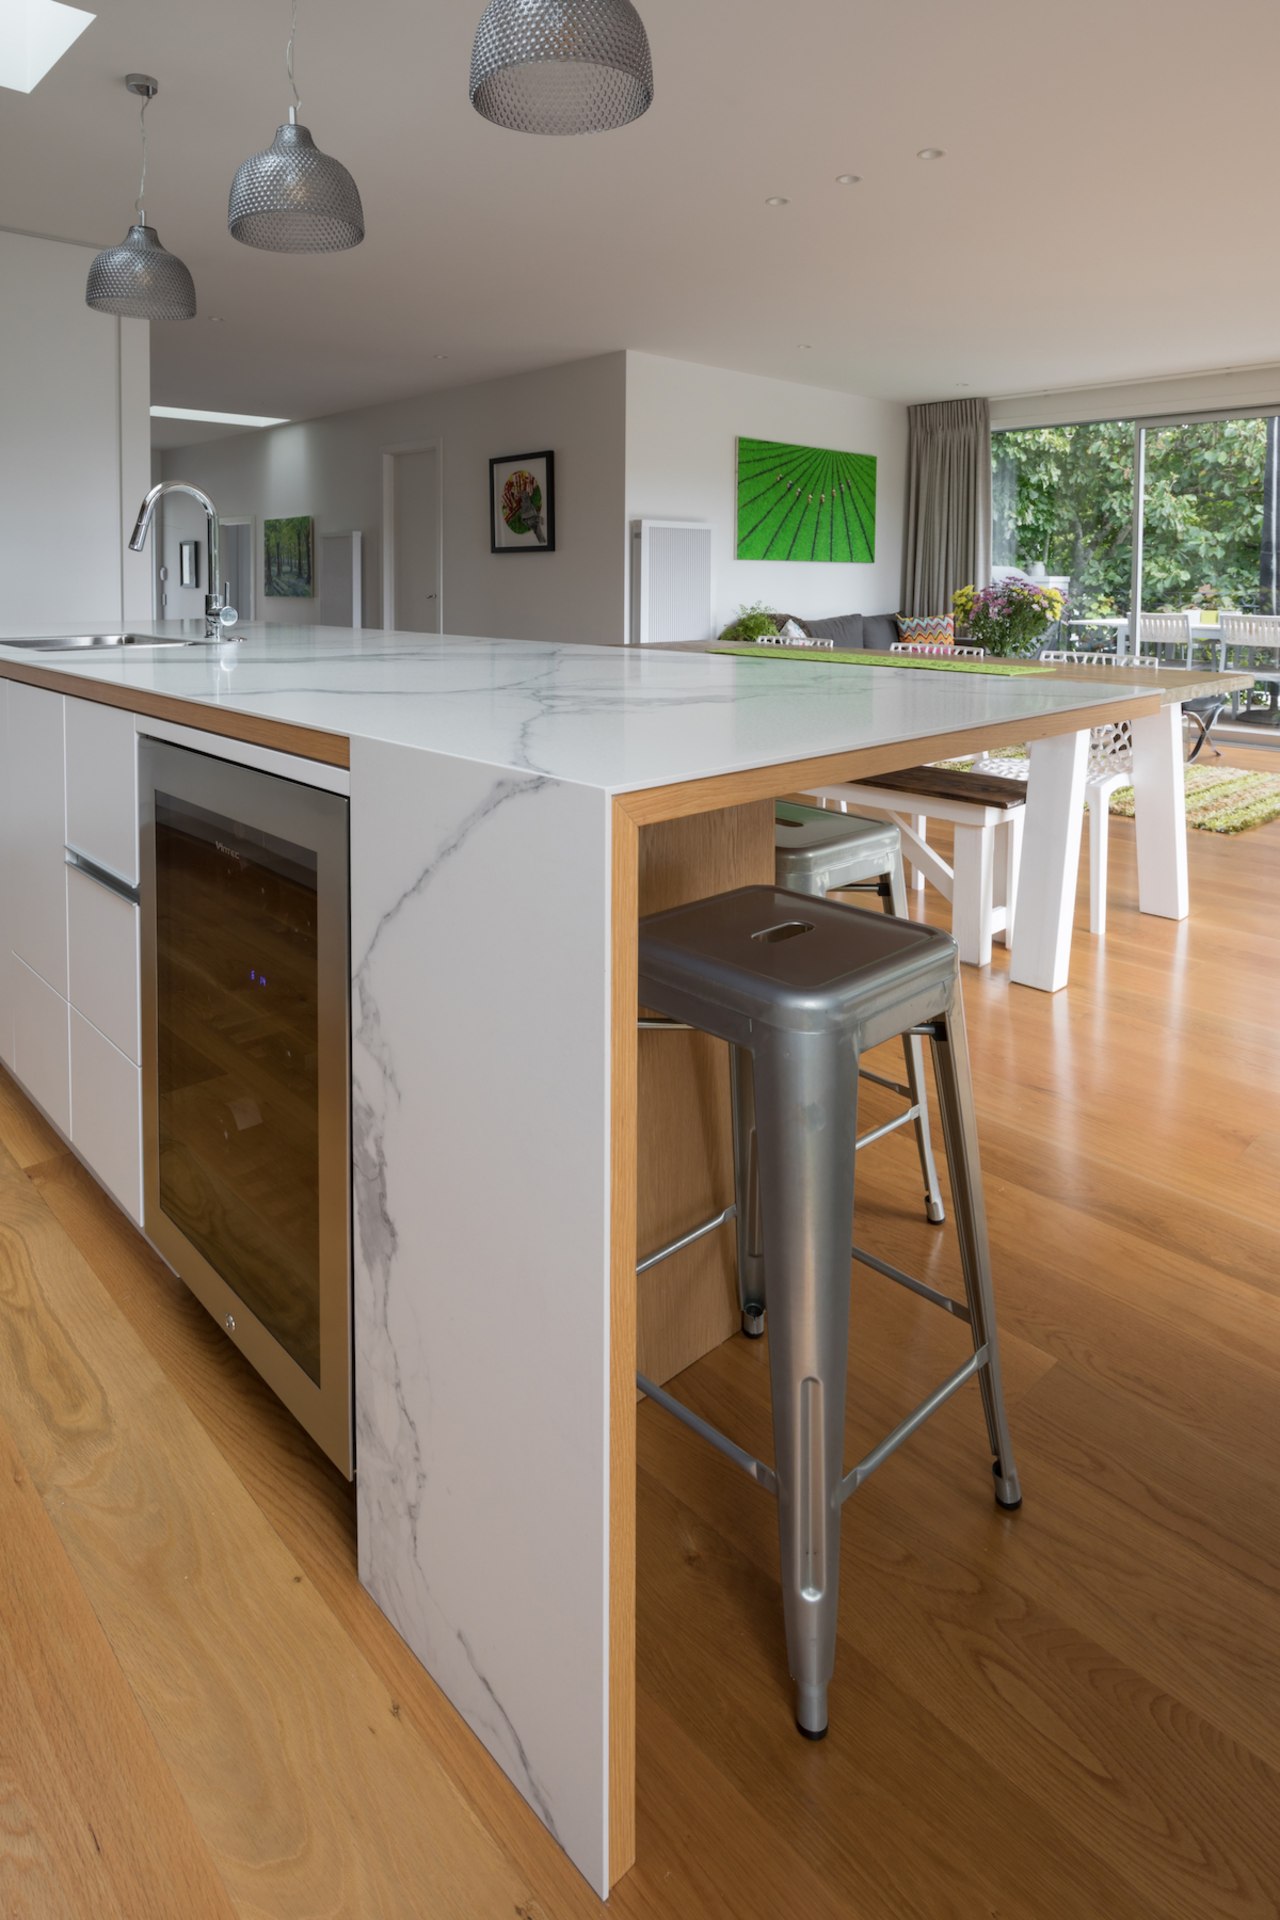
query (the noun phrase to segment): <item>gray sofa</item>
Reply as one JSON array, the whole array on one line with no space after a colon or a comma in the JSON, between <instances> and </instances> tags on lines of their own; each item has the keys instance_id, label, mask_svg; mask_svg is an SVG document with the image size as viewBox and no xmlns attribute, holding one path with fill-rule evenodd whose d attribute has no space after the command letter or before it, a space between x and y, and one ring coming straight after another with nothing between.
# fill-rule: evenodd
<instances>
[{"instance_id":1,"label":"gray sofa","mask_svg":"<svg viewBox=\"0 0 1280 1920\"><path fill-rule=\"evenodd\" d=\"M864 649L887 653L899 637L895 614L865 615L859 612L813 620L789 615L811 637L831 640L839 651Z\"/></svg>"}]
</instances>

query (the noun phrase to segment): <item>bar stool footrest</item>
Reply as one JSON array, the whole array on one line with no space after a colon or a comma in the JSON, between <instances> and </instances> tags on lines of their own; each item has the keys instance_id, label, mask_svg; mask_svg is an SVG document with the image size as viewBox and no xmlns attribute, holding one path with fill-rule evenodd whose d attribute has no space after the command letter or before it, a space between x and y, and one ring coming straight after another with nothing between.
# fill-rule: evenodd
<instances>
[{"instance_id":1,"label":"bar stool footrest","mask_svg":"<svg viewBox=\"0 0 1280 1920\"><path fill-rule=\"evenodd\" d=\"M950 1376L924 1400L856 1465L843 1478L837 1491L837 1499L842 1505L869 1476L880 1465L963 1385L986 1364L989 1350L984 1343Z\"/></svg>"},{"instance_id":2,"label":"bar stool footrest","mask_svg":"<svg viewBox=\"0 0 1280 1920\"><path fill-rule=\"evenodd\" d=\"M739 1446L711 1424L646 1377L637 1373L637 1387L657 1404L717 1449L742 1470L757 1484L777 1497L777 1479L773 1469Z\"/></svg>"},{"instance_id":3,"label":"bar stool footrest","mask_svg":"<svg viewBox=\"0 0 1280 1920\"><path fill-rule=\"evenodd\" d=\"M967 1306L923 1282L916 1277L854 1245L851 1250L852 1257L857 1261L941 1308L953 1316L971 1325L972 1317Z\"/></svg>"}]
</instances>

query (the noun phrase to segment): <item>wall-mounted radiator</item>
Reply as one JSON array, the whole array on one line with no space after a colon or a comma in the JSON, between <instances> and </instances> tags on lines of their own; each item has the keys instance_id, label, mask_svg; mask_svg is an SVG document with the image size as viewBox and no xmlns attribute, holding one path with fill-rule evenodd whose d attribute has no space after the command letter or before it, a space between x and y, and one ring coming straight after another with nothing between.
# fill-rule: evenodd
<instances>
[{"instance_id":1,"label":"wall-mounted radiator","mask_svg":"<svg viewBox=\"0 0 1280 1920\"><path fill-rule=\"evenodd\" d=\"M632 524L630 644L648 644L706 640L712 637L711 525L686 521L640 519Z\"/></svg>"}]
</instances>

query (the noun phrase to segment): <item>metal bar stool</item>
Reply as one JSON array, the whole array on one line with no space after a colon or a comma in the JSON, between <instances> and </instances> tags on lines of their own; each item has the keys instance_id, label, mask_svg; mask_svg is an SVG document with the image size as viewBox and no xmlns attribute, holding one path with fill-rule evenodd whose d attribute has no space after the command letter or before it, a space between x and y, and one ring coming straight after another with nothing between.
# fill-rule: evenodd
<instances>
[{"instance_id":1,"label":"metal bar stool","mask_svg":"<svg viewBox=\"0 0 1280 1920\"><path fill-rule=\"evenodd\" d=\"M647 917L640 924L639 981L643 1004L729 1042L736 1070L739 1150L734 1156L738 1215L760 1226L760 1249L739 1285L768 1306L775 1465L770 1469L642 1375L639 1388L715 1445L778 1499L784 1619L799 1731L814 1739L824 1735L836 1637L841 1512L845 1499L972 1375L979 1378L999 1505L1013 1509L1021 1503L1001 1384L987 1236L955 941L938 930L819 898L765 887L747 887ZM854 1179L859 1062L864 1051L907 1032L931 1040L964 1277L965 1305L887 1263L853 1249ZM851 1248L857 1259L970 1324L972 1355L846 1474L843 1459Z\"/></svg>"},{"instance_id":2,"label":"metal bar stool","mask_svg":"<svg viewBox=\"0 0 1280 1920\"><path fill-rule=\"evenodd\" d=\"M822 896L831 891L876 891L884 912L907 917L907 895L899 829L891 822L779 802L775 804L775 884L782 888ZM902 1096L909 1104L903 1112L858 1138L859 1151L909 1123L914 1125L924 1185L926 1216L935 1225L945 1221L945 1209L933 1151L919 1036L903 1035L907 1085L862 1068L862 1077ZM757 1338L764 1332L764 1303L740 1284L752 1268L757 1231L732 1202L710 1218L648 1255L636 1268L640 1275L737 1217L737 1250L743 1332ZM646 1013L637 1022L642 1030L688 1031L688 1023ZM737 1113L737 1078L734 1074L735 1141L743 1124Z\"/></svg>"}]
</instances>

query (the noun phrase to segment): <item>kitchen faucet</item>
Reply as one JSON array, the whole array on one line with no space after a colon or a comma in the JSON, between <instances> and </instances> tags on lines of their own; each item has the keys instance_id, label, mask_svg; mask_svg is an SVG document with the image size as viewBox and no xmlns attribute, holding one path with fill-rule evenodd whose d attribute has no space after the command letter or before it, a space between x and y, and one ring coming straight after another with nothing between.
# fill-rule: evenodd
<instances>
[{"instance_id":1,"label":"kitchen faucet","mask_svg":"<svg viewBox=\"0 0 1280 1920\"><path fill-rule=\"evenodd\" d=\"M235 609L227 609L218 588L220 579L220 528L216 510L209 496L193 485L179 481L163 481L152 487L143 500L128 546L132 552L142 552L158 500L167 493L178 491L193 497L205 512L208 530L208 589L205 596L206 640L221 638L223 623L233 625L237 617Z\"/></svg>"}]
</instances>

